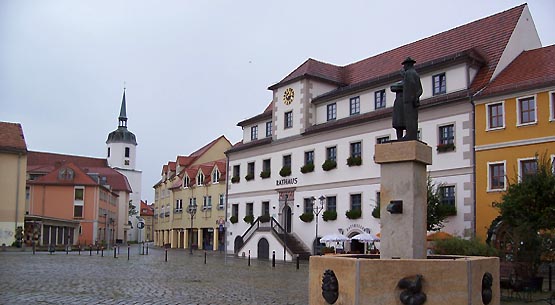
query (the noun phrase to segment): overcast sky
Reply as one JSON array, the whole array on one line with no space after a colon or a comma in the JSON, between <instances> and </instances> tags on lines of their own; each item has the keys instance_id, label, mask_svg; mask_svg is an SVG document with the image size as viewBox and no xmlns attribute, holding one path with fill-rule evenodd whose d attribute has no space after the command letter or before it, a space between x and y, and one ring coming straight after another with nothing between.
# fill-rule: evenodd
<instances>
[{"instance_id":1,"label":"overcast sky","mask_svg":"<svg viewBox=\"0 0 555 305\"><path fill-rule=\"evenodd\" d=\"M346 65L391 49L520 5L525 2L508 0L500 1L469 0L461 1L259 1L175 1L117 0L97 1L0 0L0 121L21 122L29 150L106 158L106 141L108 133L116 129L124 84L126 88L128 127L137 137L137 168L143 171L142 196L149 201L153 201L153 185L159 180L162 166L179 155L187 155L223 134L233 143L241 140L242 132L236 125L241 120L261 113L271 100L272 94L267 88L280 80L309 58L339 65ZM530 0L529 7L543 46L555 44L555 0L540 1Z\"/></svg>"}]
</instances>

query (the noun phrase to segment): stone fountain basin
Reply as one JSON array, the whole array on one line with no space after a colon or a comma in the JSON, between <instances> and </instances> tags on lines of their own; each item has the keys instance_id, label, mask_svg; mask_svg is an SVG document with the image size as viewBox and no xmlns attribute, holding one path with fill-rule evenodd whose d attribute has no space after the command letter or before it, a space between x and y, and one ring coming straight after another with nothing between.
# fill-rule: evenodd
<instances>
[{"instance_id":1,"label":"stone fountain basin","mask_svg":"<svg viewBox=\"0 0 555 305\"><path fill-rule=\"evenodd\" d=\"M335 304L374 304L385 305L389 304L402 305L399 296L402 290L397 287L399 280L419 274L423 275L422 291L427 295L425 305L470 305L485 304L482 300L482 279L487 271L493 276L492 299L488 304L500 305L499 266L499 259L495 257L432 256L425 259L380 259L378 255L366 255L346 254L340 255L310 256L309 273L309 304L313 305L322 304L328 304L322 295L322 281L325 270L329 269L333 270L337 279L339 288L339 295Z\"/></svg>"}]
</instances>

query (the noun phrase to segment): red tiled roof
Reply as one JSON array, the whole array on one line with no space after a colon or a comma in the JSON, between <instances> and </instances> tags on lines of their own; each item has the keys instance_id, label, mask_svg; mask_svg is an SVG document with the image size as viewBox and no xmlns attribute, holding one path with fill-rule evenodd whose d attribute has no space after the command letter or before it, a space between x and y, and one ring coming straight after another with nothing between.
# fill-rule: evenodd
<instances>
[{"instance_id":1,"label":"red tiled roof","mask_svg":"<svg viewBox=\"0 0 555 305\"><path fill-rule=\"evenodd\" d=\"M23 131L21 125L18 123L0 122L0 151L17 152L27 152L26 142L25 141Z\"/></svg>"},{"instance_id":2,"label":"red tiled roof","mask_svg":"<svg viewBox=\"0 0 555 305\"><path fill-rule=\"evenodd\" d=\"M500 58L526 5L524 4L508 10L408 44L372 57L341 67L328 64L309 59L277 84L270 87L271 89L295 80L303 76L312 76L347 85L352 85L373 79L399 71L403 60L409 56L415 59L419 63L427 62L466 50L478 49L488 64L480 70L472 85L473 90L479 90L490 80Z\"/></svg>"},{"instance_id":3,"label":"red tiled roof","mask_svg":"<svg viewBox=\"0 0 555 305\"><path fill-rule=\"evenodd\" d=\"M58 184L65 185L63 184L82 185L97 185L98 183L92 179L89 175L76 165L72 162L68 162L56 168L45 175L38 178L34 180L28 181L29 184ZM69 180L62 180L58 178L59 170L66 168L72 169L74 173L73 179Z\"/></svg>"},{"instance_id":4,"label":"red tiled roof","mask_svg":"<svg viewBox=\"0 0 555 305\"><path fill-rule=\"evenodd\" d=\"M547 86L555 85L555 53L555 45L545 47L523 52L488 85L478 96L483 97L542 87Z\"/></svg>"},{"instance_id":5,"label":"red tiled roof","mask_svg":"<svg viewBox=\"0 0 555 305\"><path fill-rule=\"evenodd\" d=\"M170 171L175 172L176 170L176 162L172 161L169 161L168 163L168 167Z\"/></svg>"},{"instance_id":6,"label":"red tiled roof","mask_svg":"<svg viewBox=\"0 0 555 305\"><path fill-rule=\"evenodd\" d=\"M154 214L154 210L152 206L148 205L147 204L147 203L141 200L140 209L140 216L153 216ZM144 212L145 211L147 212Z\"/></svg>"},{"instance_id":7,"label":"red tiled roof","mask_svg":"<svg viewBox=\"0 0 555 305\"><path fill-rule=\"evenodd\" d=\"M28 166L54 166L58 163L61 164L65 162L70 162L75 164L82 168L93 167L108 167L107 159L88 157L71 155L67 155L54 153L42 152L30 151L28 152L27 161Z\"/></svg>"},{"instance_id":8,"label":"red tiled roof","mask_svg":"<svg viewBox=\"0 0 555 305\"><path fill-rule=\"evenodd\" d=\"M176 161L178 166L186 166L190 164L194 161L194 158L187 156L178 156Z\"/></svg>"},{"instance_id":9,"label":"red tiled roof","mask_svg":"<svg viewBox=\"0 0 555 305\"><path fill-rule=\"evenodd\" d=\"M223 138L224 139L229 142L225 136L223 135L222 135L199 149L191 154L190 157L200 157L221 139Z\"/></svg>"}]
</instances>

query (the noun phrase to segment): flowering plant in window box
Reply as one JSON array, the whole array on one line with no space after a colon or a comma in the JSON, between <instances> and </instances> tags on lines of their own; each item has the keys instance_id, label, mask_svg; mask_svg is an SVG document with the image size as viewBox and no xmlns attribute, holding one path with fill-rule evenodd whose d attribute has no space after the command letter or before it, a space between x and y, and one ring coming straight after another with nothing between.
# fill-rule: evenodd
<instances>
[{"instance_id":1,"label":"flowering plant in window box","mask_svg":"<svg viewBox=\"0 0 555 305\"><path fill-rule=\"evenodd\" d=\"M360 166L362 163L362 158L359 156L354 156L356 157L350 156L352 157L347 158L347 165L350 166Z\"/></svg>"},{"instance_id":2,"label":"flowering plant in window box","mask_svg":"<svg viewBox=\"0 0 555 305\"><path fill-rule=\"evenodd\" d=\"M238 222L238 217L236 216L231 216L229 220L230 220L230 222L234 224Z\"/></svg>"},{"instance_id":3,"label":"flowering plant in window box","mask_svg":"<svg viewBox=\"0 0 555 305\"><path fill-rule=\"evenodd\" d=\"M253 180L254 178L254 174L248 174L245 176L245 180L248 181Z\"/></svg>"},{"instance_id":4,"label":"flowering plant in window box","mask_svg":"<svg viewBox=\"0 0 555 305\"><path fill-rule=\"evenodd\" d=\"M353 209L351 210L347 210L345 214L347 218L352 219L357 219L361 217L362 213L360 209Z\"/></svg>"},{"instance_id":5,"label":"flowering plant in window box","mask_svg":"<svg viewBox=\"0 0 555 305\"><path fill-rule=\"evenodd\" d=\"M312 163L309 163L305 164L305 165L301 167L300 171L304 174L305 173L313 172L314 170L314 164Z\"/></svg>"},{"instance_id":6,"label":"flowering plant in window box","mask_svg":"<svg viewBox=\"0 0 555 305\"><path fill-rule=\"evenodd\" d=\"M337 165L336 161L328 159L327 158L323 164L322 163L322 168L324 171L328 171L336 168L337 166Z\"/></svg>"},{"instance_id":7,"label":"flowering plant in window box","mask_svg":"<svg viewBox=\"0 0 555 305\"><path fill-rule=\"evenodd\" d=\"M455 146L454 143L448 143L446 144L438 144L436 148L437 151L440 152L454 151L455 150Z\"/></svg>"},{"instance_id":8,"label":"flowering plant in window box","mask_svg":"<svg viewBox=\"0 0 555 305\"><path fill-rule=\"evenodd\" d=\"M322 216L324 221L335 220L337 219L337 212L334 210L327 210L323 212Z\"/></svg>"},{"instance_id":9,"label":"flowering plant in window box","mask_svg":"<svg viewBox=\"0 0 555 305\"><path fill-rule=\"evenodd\" d=\"M231 182L234 183L238 183L240 181L240 177L238 176L234 176L231 178Z\"/></svg>"},{"instance_id":10,"label":"flowering plant in window box","mask_svg":"<svg viewBox=\"0 0 555 305\"><path fill-rule=\"evenodd\" d=\"M271 172L269 171L263 171L260 173L260 177L263 179L269 178L271 174Z\"/></svg>"},{"instance_id":11,"label":"flowering plant in window box","mask_svg":"<svg viewBox=\"0 0 555 305\"><path fill-rule=\"evenodd\" d=\"M302 214L298 217L304 222L312 222L314 218L314 214L312 213L306 213L306 212Z\"/></svg>"},{"instance_id":12,"label":"flowering plant in window box","mask_svg":"<svg viewBox=\"0 0 555 305\"><path fill-rule=\"evenodd\" d=\"M291 175L291 168L288 166L284 166L280 171L279 173L281 175L279 176L286 177Z\"/></svg>"},{"instance_id":13,"label":"flowering plant in window box","mask_svg":"<svg viewBox=\"0 0 555 305\"><path fill-rule=\"evenodd\" d=\"M243 220L247 223L252 224L254 221L254 216L252 215L246 215Z\"/></svg>"},{"instance_id":14,"label":"flowering plant in window box","mask_svg":"<svg viewBox=\"0 0 555 305\"><path fill-rule=\"evenodd\" d=\"M457 214L456 208L455 205L447 204L441 204L439 207L443 214L444 214L447 216L456 216Z\"/></svg>"},{"instance_id":15,"label":"flowering plant in window box","mask_svg":"<svg viewBox=\"0 0 555 305\"><path fill-rule=\"evenodd\" d=\"M258 218L261 223L265 223L269 222L271 217L270 216L270 215L265 214L267 215L262 215L258 217Z\"/></svg>"}]
</instances>

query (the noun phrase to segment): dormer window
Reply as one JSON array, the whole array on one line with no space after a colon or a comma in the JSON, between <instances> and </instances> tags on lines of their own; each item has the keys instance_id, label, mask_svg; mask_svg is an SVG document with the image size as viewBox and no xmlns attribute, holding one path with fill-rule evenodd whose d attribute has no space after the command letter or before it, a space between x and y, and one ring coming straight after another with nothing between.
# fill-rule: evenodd
<instances>
[{"instance_id":1,"label":"dormer window","mask_svg":"<svg viewBox=\"0 0 555 305\"><path fill-rule=\"evenodd\" d=\"M212 183L218 183L220 179L220 174L218 169L217 168L215 169L214 170L212 174Z\"/></svg>"},{"instance_id":2,"label":"dormer window","mask_svg":"<svg viewBox=\"0 0 555 305\"><path fill-rule=\"evenodd\" d=\"M433 76L433 96L446 93L446 77L445 73L441 73Z\"/></svg>"},{"instance_id":3,"label":"dormer window","mask_svg":"<svg viewBox=\"0 0 555 305\"><path fill-rule=\"evenodd\" d=\"M204 174L201 172L199 172L197 176L197 185L203 185L204 183Z\"/></svg>"},{"instance_id":4,"label":"dormer window","mask_svg":"<svg viewBox=\"0 0 555 305\"><path fill-rule=\"evenodd\" d=\"M59 170L58 175L58 179L61 180L73 180L74 178L74 171L70 168L63 168Z\"/></svg>"},{"instance_id":5,"label":"dormer window","mask_svg":"<svg viewBox=\"0 0 555 305\"><path fill-rule=\"evenodd\" d=\"M256 125L251 127L251 140L257 140L258 138L258 126Z\"/></svg>"},{"instance_id":6,"label":"dormer window","mask_svg":"<svg viewBox=\"0 0 555 305\"><path fill-rule=\"evenodd\" d=\"M183 179L183 186L184 188L188 188L190 184L190 179L186 174Z\"/></svg>"}]
</instances>

